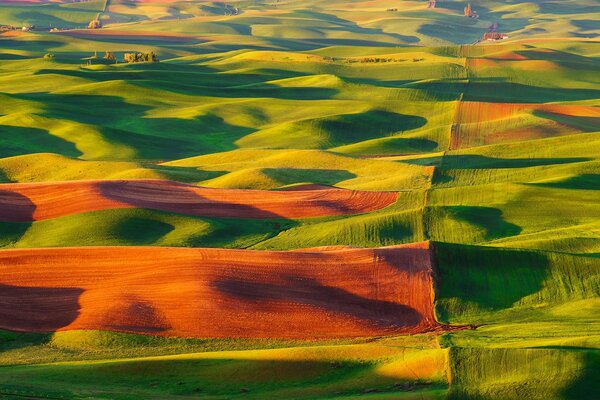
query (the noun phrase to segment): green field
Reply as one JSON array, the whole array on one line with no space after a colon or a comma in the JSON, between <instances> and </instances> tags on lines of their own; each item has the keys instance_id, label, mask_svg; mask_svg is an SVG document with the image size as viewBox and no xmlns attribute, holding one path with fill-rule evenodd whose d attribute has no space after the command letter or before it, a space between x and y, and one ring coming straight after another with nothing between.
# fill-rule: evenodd
<instances>
[{"instance_id":1,"label":"green field","mask_svg":"<svg viewBox=\"0 0 600 400\"><path fill-rule=\"evenodd\" d=\"M293 219L274 217L263 219L201 217L142 208L106 209L29 222L0 221L0 252L29 248L96 246L150 246L269 250L290 250L328 246L378 247L430 241L434 265L436 318L442 323L466 329L411 335L322 340L178 338L109 331L0 332L0 398L81 399L197 398L220 399L600 399L600 7L595 0L471 1L480 18L463 16L464 0L439 0L435 9L427 9L427 1L298 0L172 1L93 0L77 2L0 2L0 26L16 27L0 34L0 204L5 195L4 184L86 180L163 179L212 188L278 190L313 184L356 190L399 192L396 203L365 214ZM124 53L156 53L161 62L125 63ZM478 41L494 22L509 37L498 42ZM84 29L99 15L103 29ZM106 51L115 54L118 64L103 58Z\"/></svg>"}]
</instances>

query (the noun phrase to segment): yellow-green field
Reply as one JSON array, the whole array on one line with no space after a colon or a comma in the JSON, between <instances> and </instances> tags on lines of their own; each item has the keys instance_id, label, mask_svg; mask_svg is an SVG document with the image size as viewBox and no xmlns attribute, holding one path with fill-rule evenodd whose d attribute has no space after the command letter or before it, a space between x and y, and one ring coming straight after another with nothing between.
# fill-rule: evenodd
<instances>
[{"instance_id":1,"label":"yellow-green field","mask_svg":"<svg viewBox=\"0 0 600 400\"><path fill-rule=\"evenodd\" d=\"M92 253L104 246L153 246L169 248L176 260L178 247L264 251L328 251L333 248L374 248L427 243L432 265L432 301L439 328L413 334L312 338L310 325L294 336L178 337L126 326L109 329L70 329L68 320L52 330L16 329L12 311L20 289L54 287L30 280L28 269L17 270L0 260L0 399L159 399L182 398L237 399L600 399L600 4L595 0L471 1L478 18L464 16L465 1L441 0L431 9L426 0L320 0L154 1L110 0L0 2L0 259L30 249L71 248ZM66 181L99 181L99 196L116 201L102 190L103 181L165 180L209 188L262 190L262 195L333 187L357 191L398 193L392 204L357 214L339 203L337 213L291 217L281 213L225 217L186 211L197 199L174 210L149 206L141 195L124 206L91 207L91 211L43 218L44 206L23 194L20 184L60 185ZM244 293L233 295L245 302L238 315L269 309ZM125 63L124 53L156 53L160 62ZM498 41L480 40L493 24L509 37ZM59 282L61 269L42 255L31 263L55 269ZM136 299L130 310L146 323L161 316L135 309ZM345 296L331 289L330 304L317 306L330 309ZM32 307L52 312L41 294ZM121 260L108 257L106 268L123 266ZM258 205L233 204L250 214ZM85 29L98 16L102 29ZM215 323L198 317L198 325ZM167 294L177 301L177 289ZM69 198L69 192L50 195ZM117 61L103 58L108 51Z\"/></svg>"}]
</instances>

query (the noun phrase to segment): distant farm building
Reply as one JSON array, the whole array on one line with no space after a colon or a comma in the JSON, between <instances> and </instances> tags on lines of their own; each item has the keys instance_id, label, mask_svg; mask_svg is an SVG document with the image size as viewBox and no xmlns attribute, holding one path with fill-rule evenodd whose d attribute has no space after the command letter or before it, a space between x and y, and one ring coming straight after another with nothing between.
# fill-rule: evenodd
<instances>
[{"instance_id":1,"label":"distant farm building","mask_svg":"<svg viewBox=\"0 0 600 400\"><path fill-rule=\"evenodd\" d=\"M495 41L504 39L508 38L508 35L503 33L497 32L486 32L483 37L483 40L491 41Z\"/></svg>"},{"instance_id":2,"label":"distant farm building","mask_svg":"<svg viewBox=\"0 0 600 400\"><path fill-rule=\"evenodd\" d=\"M436 6L436 0L429 0L428 3L428 8L435 8Z\"/></svg>"}]
</instances>

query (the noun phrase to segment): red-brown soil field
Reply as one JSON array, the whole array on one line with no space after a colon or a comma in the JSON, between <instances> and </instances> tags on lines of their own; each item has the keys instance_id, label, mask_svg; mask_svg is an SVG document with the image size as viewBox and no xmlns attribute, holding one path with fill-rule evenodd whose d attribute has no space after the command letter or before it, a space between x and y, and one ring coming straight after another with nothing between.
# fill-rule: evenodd
<instances>
[{"instance_id":1,"label":"red-brown soil field","mask_svg":"<svg viewBox=\"0 0 600 400\"><path fill-rule=\"evenodd\" d=\"M19 331L47 331L81 329L97 329L191 337L249 337L316 338L370 336L400 333L415 333L443 329L435 320L433 306L432 272L428 242L373 249L334 248L286 252L210 249L107 247L6 250L0 253L0 328Z\"/></svg>"},{"instance_id":2,"label":"red-brown soil field","mask_svg":"<svg viewBox=\"0 0 600 400\"><path fill-rule=\"evenodd\" d=\"M544 125L526 125L520 128L511 128L510 118L535 114L553 116L557 118L574 118L596 120L600 119L600 111L597 107L576 105L534 104L522 103L500 103L465 101L458 104L455 119L457 125L453 137L451 148L456 149L466 148L479 145L536 139L582 132L578 127L550 120ZM490 126L483 124L496 122L495 129L490 132Z\"/></svg>"},{"instance_id":3,"label":"red-brown soil field","mask_svg":"<svg viewBox=\"0 0 600 400\"><path fill-rule=\"evenodd\" d=\"M268 218L298 218L355 214L377 210L390 205L396 201L398 194L394 192L377 192L357 191L324 187L318 189L311 187L299 190L273 191L205 188L168 181L157 180L101 181L81 181L36 183L3 184L0 193L0 221L25 222L48 219L77 213L116 208L146 208L187 214L196 216L263 219Z\"/></svg>"}]
</instances>

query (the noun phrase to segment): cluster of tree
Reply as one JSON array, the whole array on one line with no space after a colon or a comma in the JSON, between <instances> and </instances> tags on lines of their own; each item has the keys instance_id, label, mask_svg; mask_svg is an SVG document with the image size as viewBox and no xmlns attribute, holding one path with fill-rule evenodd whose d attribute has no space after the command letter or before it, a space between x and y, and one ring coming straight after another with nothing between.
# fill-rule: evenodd
<instances>
[{"instance_id":1,"label":"cluster of tree","mask_svg":"<svg viewBox=\"0 0 600 400\"><path fill-rule=\"evenodd\" d=\"M368 57L364 58L363 58L356 60L349 60L349 62L372 63L382 63L393 62L398 61L398 60L390 58Z\"/></svg>"},{"instance_id":2,"label":"cluster of tree","mask_svg":"<svg viewBox=\"0 0 600 400\"><path fill-rule=\"evenodd\" d=\"M392 12L397 12L398 10L398 8L389 8L385 11Z\"/></svg>"},{"instance_id":3,"label":"cluster of tree","mask_svg":"<svg viewBox=\"0 0 600 400\"><path fill-rule=\"evenodd\" d=\"M465 8L464 6L464 15L471 18L479 18L479 17L476 11L473 10L470 3L469 2Z\"/></svg>"},{"instance_id":4,"label":"cluster of tree","mask_svg":"<svg viewBox=\"0 0 600 400\"><path fill-rule=\"evenodd\" d=\"M128 63L147 62L158 62L159 60L156 54L152 52L148 53L125 53L124 56L124 61Z\"/></svg>"},{"instance_id":5,"label":"cluster of tree","mask_svg":"<svg viewBox=\"0 0 600 400\"><path fill-rule=\"evenodd\" d=\"M404 62L408 59L389 58L371 57L365 57L367 58L355 59L357 58L345 59L335 59L332 61L340 61L348 63L379 63L400 62ZM414 62L422 61L425 59L421 58L417 59L416 57L411 60Z\"/></svg>"},{"instance_id":6,"label":"cluster of tree","mask_svg":"<svg viewBox=\"0 0 600 400\"><path fill-rule=\"evenodd\" d=\"M49 61L53 61L55 59L55 55L51 53L46 53L43 57L43 59Z\"/></svg>"},{"instance_id":7,"label":"cluster of tree","mask_svg":"<svg viewBox=\"0 0 600 400\"><path fill-rule=\"evenodd\" d=\"M102 24L100 20L98 19L94 19L96 20L93 20L89 23L87 28L90 29L98 29L102 28Z\"/></svg>"},{"instance_id":8,"label":"cluster of tree","mask_svg":"<svg viewBox=\"0 0 600 400\"><path fill-rule=\"evenodd\" d=\"M228 16L235 16L240 14L240 9L236 7L225 4L225 15Z\"/></svg>"},{"instance_id":9,"label":"cluster of tree","mask_svg":"<svg viewBox=\"0 0 600 400\"><path fill-rule=\"evenodd\" d=\"M467 6L464 7L464 15L470 17L472 13L472 8L470 3L468 3Z\"/></svg>"}]
</instances>

